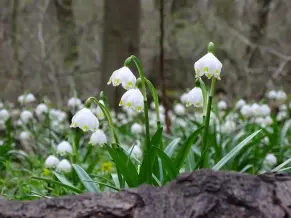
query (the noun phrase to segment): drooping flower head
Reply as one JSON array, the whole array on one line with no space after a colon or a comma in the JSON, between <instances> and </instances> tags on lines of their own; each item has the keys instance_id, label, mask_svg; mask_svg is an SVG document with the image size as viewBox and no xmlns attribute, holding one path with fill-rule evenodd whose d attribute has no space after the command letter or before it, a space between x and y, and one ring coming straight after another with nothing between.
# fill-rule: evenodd
<instances>
[{"instance_id":1,"label":"drooping flower head","mask_svg":"<svg viewBox=\"0 0 291 218\"><path fill-rule=\"evenodd\" d=\"M179 103L174 106L174 111L176 115L177 113L177 115L181 116L185 115L186 111L184 105L183 105Z\"/></svg>"},{"instance_id":2,"label":"drooping flower head","mask_svg":"<svg viewBox=\"0 0 291 218\"><path fill-rule=\"evenodd\" d=\"M211 53L209 52L201 58L196 62L195 61L194 67L196 74L196 78L206 75L209 80L212 76L213 76L220 80L220 75L222 67L222 63Z\"/></svg>"},{"instance_id":3,"label":"drooping flower head","mask_svg":"<svg viewBox=\"0 0 291 218\"><path fill-rule=\"evenodd\" d=\"M46 159L44 164L46 168L56 168L59 163L60 162L58 158L53 155L51 155L46 158L48 159Z\"/></svg>"},{"instance_id":4,"label":"drooping flower head","mask_svg":"<svg viewBox=\"0 0 291 218\"><path fill-rule=\"evenodd\" d=\"M0 120L4 122L6 122L10 117L10 116L9 112L5 109L1 109L0 112Z\"/></svg>"},{"instance_id":5,"label":"drooping flower head","mask_svg":"<svg viewBox=\"0 0 291 218\"><path fill-rule=\"evenodd\" d=\"M92 131L96 131L99 126L99 122L97 118L92 112L91 110L87 108L84 108L80 110L73 116L72 121L70 127L74 128L78 127L84 131L86 131L85 132L89 130Z\"/></svg>"},{"instance_id":6,"label":"drooping flower head","mask_svg":"<svg viewBox=\"0 0 291 218\"><path fill-rule=\"evenodd\" d=\"M131 127L131 132L136 135L138 135L142 133L143 132L143 128L141 124L137 123L134 123Z\"/></svg>"},{"instance_id":7,"label":"drooping flower head","mask_svg":"<svg viewBox=\"0 0 291 218\"><path fill-rule=\"evenodd\" d=\"M71 172L72 168L72 167L69 161L65 159L62 160L62 162L61 160L57 166L57 171L60 172L67 173Z\"/></svg>"},{"instance_id":8,"label":"drooping flower head","mask_svg":"<svg viewBox=\"0 0 291 218\"><path fill-rule=\"evenodd\" d=\"M124 106L130 108L131 108L139 112L143 111L144 107L144 98L140 90L138 89L131 89L124 93L121 99L119 104L120 106Z\"/></svg>"},{"instance_id":9,"label":"drooping flower head","mask_svg":"<svg viewBox=\"0 0 291 218\"><path fill-rule=\"evenodd\" d=\"M65 141L62 141L62 142L58 144L57 149L57 153L58 153L63 156L67 154L73 154L73 150L72 147L69 142Z\"/></svg>"},{"instance_id":10,"label":"drooping flower head","mask_svg":"<svg viewBox=\"0 0 291 218\"><path fill-rule=\"evenodd\" d=\"M201 88L197 87L194 88L189 92L187 96L186 107L188 107L192 105L194 105L196 107L203 107L203 97Z\"/></svg>"},{"instance_id":11,"label":"drooping flower head","mask_svg":"<svg viewBox=\"0 0 291 218\"><path fill-rule=\"evenodd\" d=\"M103 145L107 143L107 138L105 134L102 130L98 129L91 135L89 143L93 145Z\"/></svg>"},{"instance_id":12,"label":"drooping flower head","mask_svg":"<svg viewBox=\"0 0 291 218\"><path fill-rule=\"evenodd\" d=\"M121 84L123 88L127 90L135 87L136 82L136 78L135 76L128 67L125 66L121 68L115 71L114 71L109 80L107 84L109 84L108 85L112 83L113 86L117 86Z\"/></svg>"},{"instance_id":13,"label":"drooping flower head","mask_svg":"<svg viewBox=\"0 0 291 218\"><path fill-rule=\"evenodd\" d=\"M21 104L25 104L33 102L36 100L33 94L31 93L26 93L28 94L20 95L18 98L18 102Z\"/></svg>"}]
</instances>

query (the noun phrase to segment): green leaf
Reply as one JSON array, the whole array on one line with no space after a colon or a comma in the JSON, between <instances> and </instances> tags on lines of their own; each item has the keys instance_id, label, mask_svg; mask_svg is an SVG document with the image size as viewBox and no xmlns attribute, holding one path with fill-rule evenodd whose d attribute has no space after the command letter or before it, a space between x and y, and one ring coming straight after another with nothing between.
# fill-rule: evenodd
<instances>
[{"instance_id":1,"label":"green leaf","mask_svg":"<svg viewBox=\"0 0 291 218\"><path fill-rule=\"evenodd\" d=\"M261 132L261 130L259 130L249 136L236 146L227 154L211 169L216 170L218 170L222 168L227 162L239 153L241 149L251 141L257 134Z\"/></svg>"},{"instance_id":2,"label":"green leaf","mask_svg":"<svg viewBox=\"0 0 291 218\"><path fill-rule=\"evenodd\" d=\"M279 165L270 172L275 172L279 171L285 166L291 162L291 158L288 159L281 164Z\"/></svg>"},{"instance_id":3,"label":"green leaf","mask_svg":"<svg viewBox=\"0 0 291 218\"><path fill-rule=\"evenodd\" d=\"M49 178L41 177L36 177L35 176L31 177L32 179L44 181L58 185L66 188L76 193L80 193L83 192L79 189L73 186L70 186L62 183L58 181L53 180Z\"/></svg>"},{"instance_id":4,"label":"green leaf","mask_svg":"<svg viewBox=\"0 0 291 218\"><path fill-rule=\"evenodd\" d=\"M178 170L173 162L167 154L157 147L153 146L153 149L155 149L156 153L161 160L163 165L163 171L167 171L169 176L169 178L170 180L175 178L179 172L179 170Z\"/></svg>"},{"instance_id":5,"label":"green leaf","mask_svg":"<svg viewBox=\"0 0 291 218\"><path fill-rule=\"evenodd\" d=\"M98 193L99 191L97 187L93 181L90 177L85 171L83 168L76 164L74 164L72 165L78 175L80 180L88 192L94 192Z\"/></svg>"},{"instance_id":6,"label":"green leaf","mask_svg":"<svg viewBox=\"0 0 291 218\"><path fill-rule=\"evenodd\" d=\"M194 142L201 131L204 127L202 126L196 130L188 137L184 143L180 148L177 154L174 162L178 170L182 167L189 153Z\"/></svg>"},{"instance_id":7,"label":"green leaf","mask_svg":"<svg viewBox=\"0 0 291 218\"><path fill-rule=\"evenodd\" d=\"M71 186L73 187L74 185L69 181L68 181L66 177L54 171L53 174L54 172L54 174L60 182L66 185Z\"/></svg>"},{"instance_id":8,"label":"green leaf","mask_svg":"<svg viewBox=\"0 0 291 218\"><path fill-rule=\"evenodd\" d=\"M159 128L153 136L151 140L151 144L155 146L159 146L161 144L162 140L163 127Z\"/></svg>"},{"instance_id":9,"label":"green leaf","mask_svg":"<svg viewBox=\"0 0 291 218\"><path fill-rule=\"evenodd\" d=\"M169 157L173 157L172 156L177 148L178 145L181 140L181 138L177 138L173 140L172 140L167 146L164 150L164 151Z\"/></svg>"},{"instance_id":10,"label":"green leaf","mask_svg":"<svg viewBox=\"0 0 291 218\"><path fill-rule=\"evenodd\" d=\"M134 187L138 186L138 175L137 170L135 167L135 166L131 160L130 156L121 148L120 147L116 148L112 148L108 146L106 147L109 153L121 175L123 176L129 187Z\"/></svg>"}]
</instances>

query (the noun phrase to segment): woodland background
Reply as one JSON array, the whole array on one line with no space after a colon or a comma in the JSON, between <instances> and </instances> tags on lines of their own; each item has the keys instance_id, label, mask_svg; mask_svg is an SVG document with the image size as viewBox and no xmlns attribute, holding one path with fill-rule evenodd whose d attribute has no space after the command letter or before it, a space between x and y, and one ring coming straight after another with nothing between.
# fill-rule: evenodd
<instances>
[{"instance_id":1,"label":"woodland background","mask_svg":"<svg viewBox=\"0 0 291 218\"><path fill-rule=\"evenodd\" d=\"M141 58L148 78L161 90L160 95L165 102L169 102L194 85L193 63L205 53L208 41L213 41L217 48L216 55L224 64L222 79L218 84L217 91L232 100L239 97L256 98L262 97L267 89L280 88L291 91L291 78L290 74L291 58L291 0L285 0L0 0L0 100L13 101L27 89L40 98L47 96L57 104L61 104L76 92L83 99L96 95L103 89L112 104L118 103L117 99L122 93L119 89L107 88L107 81L114 70L120 68L127 57L132 54Z\"/></svg>"}]
</instances>

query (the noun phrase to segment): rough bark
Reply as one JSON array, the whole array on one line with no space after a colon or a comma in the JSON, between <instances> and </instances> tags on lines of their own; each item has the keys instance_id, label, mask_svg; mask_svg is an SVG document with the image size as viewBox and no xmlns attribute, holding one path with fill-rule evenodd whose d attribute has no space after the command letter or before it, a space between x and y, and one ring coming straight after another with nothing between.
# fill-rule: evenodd
<instances>
[{"instance_id":1,"label":"rough bark","mask_svg":"<svg viewBox=\"0 0 291 218\"><path fill-rule=\"evenodd\" d=\"M268 218L286 218L291 216L291 176L286 174L267 174L256 176L231 172L215 172L211 170L201 170L191 173L186 173L181 175L175 180L163 187L157 188L145 185L135 189L130 189L117 193L89 194L84 195L41 200L25 202L0 200L0 217L5 218L18 218L23 217L30 218L59 217L85 218L92 217L135 217L144 218L149 217L170 218L181 217L204 218L210 217L225 218L241 218L245 217Z\"/></svg>"},{"instance_id":2,"label":"rough bark","mask_svg":"<svg viewBox=\"0 0 291 218\"><path fill-rule=\"evenodd\" d=\"M122 0L122 4L119 0L106 0L104 3L104 27L103 40L102 63L102 73L100 83L100 85L105 92L111 105L118 106L119 100L117 100L122 94L124 92L119 89L113 89L112 87L108 87L107 83L113 71L123 66L125 59L131 55L139 56L140 29L139 31L140 23L140 11L141 9L140 0Z\"/></svg>"}]
</instances>

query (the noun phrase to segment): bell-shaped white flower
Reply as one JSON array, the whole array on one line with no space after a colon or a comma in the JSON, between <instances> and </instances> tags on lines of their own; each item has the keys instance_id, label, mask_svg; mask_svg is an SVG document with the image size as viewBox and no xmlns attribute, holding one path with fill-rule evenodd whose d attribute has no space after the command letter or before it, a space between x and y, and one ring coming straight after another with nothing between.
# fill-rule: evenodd
<instances>
[{"instance_id":1,"label":"bell-shaped white flower","mask_svg":"<svg viewBox=\"0 0 291 218\"><path fill-rule=\"evenodd\" d=\"M181 116L185 115L186 111L184 105L178 103L178 105L177 103L174 107L174 111L177 115Z\"/></svg>"},{"instance_id":2,"label":"bell-shaped white flower","mask_svg":"<svg viewBox=\"0 0 291 218\"><path fill-rule=\"evenodd\" d=\"M131 128L131 132L134 134L138 135L142 133L143 132L143 128L142 125L139 124L139 123L136 123L132 124Z\"/></svg>"},{"instance_id":3,"label":"bell-shaped white flower","mask_svg":"<svg viewBox=\"0 0 291 218\"><path fill-rule=\"evenodd\" d=\"M1 109L0 112L0 120L4 122L6 122L10 117L10 116L9 112L5 109Z\"/></svg>"},{"instance_id":4,"label":"bell-shaped white flower","mask_svg":"<svg viewBox=\"0 0 291 218\"><path fill-rule=\"evenodd\" d=\"M136 78L135 76L128 67L125 66L121 68L115 71L114 71L109 80L107 84L110 85L112 82L113 86L117 86L121 84L123 88L127 89L134 88L136 83Z\"/></svg>"},{"instance_id":5,"label":"bell-shaped white flower","mask_svg":"<svg viewBox=\"0 0 291 218\"><path fill-rule=\"evenodd\" d=\"M251 107L253 116L260 116L260 105L256 103L252 104Z\"/></svg>"},{"instance_id":6,"label":"bell-shaped white flower","mask_svg":"<svg viewBox=\"0 0 291 218\"><path fill-rule=\"evenodd\" d=\"M69 99L67 105L68 103L68 107L71 108L73 108L74 109L79 107L82 103L82 102L79 98L75 97L73 97Z\"/></svg>"},{"instance_id":7,"label":"bell-shaped white flower","mask_svg":"<svg viewBox=\"0 0 291 218\"><path fill-rule=\"evenodd\" d=\"M53 155L50 155L50 157L49 155L45 161L44 166L45 164L45 168L50 168L48 169L52 168L56 168L58 166L59 162L60 162L58 158Z\"/></svg>"},{"instance_id":8,"label":"bell-shaped white flower","mask_svg":"<svg viewBox=\"0 0 291 218\"><path fill-rule=\"evenodd\" d=\"M184 104L188 103L187 102L188 97L188 93L183 93L180 98L180 101Z\"/></svg>"},{"instance_id":9,"label":"bell-shaped white flower","mask_svg":"<svg viewBox=\"0 0 291 218\"><path fill-rule=\"evenodd\" d=\"M284 91L280 90L277 92L276 99L276 100L281 101L285 101L287 99L287 95Z\"/></svg>"},{"instance_id":10,"label":"bell-shaped white flower","mask_svg":"<svg viewBox=\"0 0 291 218\"><path fill-rule=\"evenodd\" d=\"M260 106L259 111L260 115L263 116L269 116L271 112L271 108L266 104L264 104Z\"/></svg>"},{"instance_id":11,"label":"bell-shaped white flower","mask_svg":"<svg viewBox=\"0 0 291 218\"><path fill-rule=\"evenodd\" d=\"M252 116L253 115L253 111L251 106L249 105L243 105L240 110L241 113L244 117L248 118Z\"/></svg>"},{"instance_id":12,"label":"bell-shaped white flower","mask_svg":"<svg viewBox=\"0 0 291 218\"><path fill-rule=\"evenodd\" d=\"M32 134L30 132L26 131L22 131L19 136L20 141L23 143L30 141L32 137Z\"/></svg>"},{"instance_id":13,"label":"bell-shaped white flower","mask_svg":"<svg viewBox=\"0 0 291 218\"><path fill-rule=\"evenodd\" d=\"M60 172L67 173L71 172L72 168L72 167L69 161L65 159L62 160L62 162L61 160L57 166L57 171Z\"/></svg>"},{"instance_id":14,"label":"bell-shaped white flower","mask_svg":"<svg viewBox=\"0 0 291 218\"><path fill-rule=\"evenodd\" d=\"M273 100L277 98L277 92L275 90L271 90L267 93L267 97L270 99L274 99Z\"/></svg>"},{"instance_id":15,"label":"bell-shaped white flower","mask_svg":"<svg viewBox=\"0 0 291 218\"><path fill-rule=\"evenodd\" d=\"M189 92L187 96L186 107L188 107L192 105L194 105L196 107L203 107L203 97L201 88L196 87L194 88Z\"/></svg>"},{"instance_id":16,"label":"bell-shaped white flower","mask_svg":"<svg viewBox=\"0 0 291 218\"><path fill-rule=\"evenodd\" d=\"M270 166L273 166L277 164L277 159L275 155L271 153L269 155L268 153L265 159L264 163Z\"/></svg>"},{"instance_id":17,"label":"bell-shaped white flower","mask_svg":"<svg viewBox=\"0 0 291 218\"><path fill-rule=\"evenodd\" d=\"M20 118L22 122L26 124L27 123L31 120L33 119L33 115L32 112L31 112L27 110L23 111L20 115Z\"/></svg>"},{"instance_id":18,"label":"bell-shaped white flower","mask_svg":"<svg viewBox=\"0 0 291 218\"><path fill-rule=\"evenodd\" d=\"M58 144L57 149L57 153L58 153L63 156L67 154L73 154L73 150L72 147L69 142L65 141L62 141L62 142Z\"/></svg>"},{"instance_id":19,"label":"bell-shaped white flower","mask_svg":"<svg viewBox=\"0 0 291 218\"><path fill-rule=\"evenodd\" d=\"M196 74L195 78L196 77L200 77L204 75L206 75L209 80L212 76L213 76L220 80L220 75L222 67L222 63L211 53L209 52L201 58L196 62L195 61L194 67Z\"/></svg>"},{"instance_id":20,"label":"bell-shaped white flower","mask_svg":"<svg viewBox=\"0 0 291 218\"><path fill-rule=\"evenodd\" d=\"M35 112L37 116L38 117L40 118L41 117L48 112L48 106L46 104L42 103L38 105L37 106L35 110Z\"/></svg>"},{"instance_id":21,"label":"bell-shaped white flower","mask_svg":"<svg viewBox=\"0 0 291 218\"><path fill-rule=\"evenodd\" d=\"M124 106L130 108L131 108L139 112L143 111L144 107L144 98L142 94L139 89L131 89L124 93L121 99L119 104L120 106Z\"/></svg>"},{"instance_id":22,"label":"bell-shaped white flower","mask_svg":"<svg viewBox=\"0 0 291 218\"><path fill-rule=\"evenodd\" d=\"M18 98L18 102L21 104L25 104L33 102L36 100L33 94L31 93L27 93L27 94L19 96Z\"/></svg>"},{"instance_id":23,"label":"bell-shaped white flower","mask_svg":"<svg viewBox=\"0 0 291 218\"><path fill-rule=\"evenodd\" d=\"M272 125L273 124L273 120L270 116L266 116L264 120L264 125L267 126Z\"/></svg>"},{"instance_id":24,"label":"bell-shaped white flower","mask_svg":"<svg viewBox=\"0 0 291 218\"><path fill-rule=\"evenodd\" d=\"M91 110L87 108L84 108L80 110L73 116L72 121L70 127L74 128L78 127L84 131L86 131L85 132L89 130L92 131L96 131L99 126L99 122L97 118L92 112Z\"/></svg>"},{"instance_id":25,"label":"bell-shaped white flower","mask_svg":"<svg viewBox=\"0 0 291 218\"><path fill-rule=\"evenodd\" d=\"M244 99L241 99L236 102L235 109L238 109L236 110L241 109L245 104L246 106L246 103Z\"/></svg>"},{"instance_id":26,"label":"bell-shaped white flower","mask_svg":"<svg viewBox=\"0 0 291 218\"><path fill-rule=\"evenodd\" d=\"M227 108L227 103L224 101L222 100L218 102L217 105L220 110L226 110Z\"/></svg>"},{"instance_id":27,"label":"bell-shaped white flower","mask_svg":"<svg viewBox=\"0 0 291 218\"><path fill-rule=\"evenodd\" d=\"M93 145L103 145L107 143L107 138L104 132L105 131L103 131L99 129L98 129L93 133L91 134L93 135L91 135L89 143Z\"/></svg>"},{"instance_id":28,"label":"bell-shaped white flower","mask_svg":"<svg viewBox=\"0 0 291 218\"><path fill-rule=\"evenodd\" d=\"M236 123L235 122L231 120L227 120L222 126L221 124L221 128L220 130L222 133L229 134L235 131L236 127Z\"/></svg>"}]
</instances>

